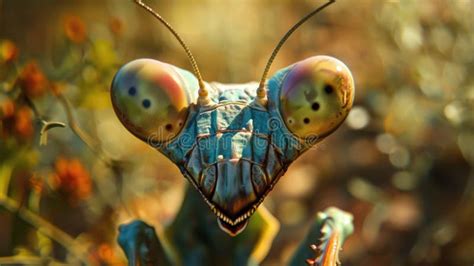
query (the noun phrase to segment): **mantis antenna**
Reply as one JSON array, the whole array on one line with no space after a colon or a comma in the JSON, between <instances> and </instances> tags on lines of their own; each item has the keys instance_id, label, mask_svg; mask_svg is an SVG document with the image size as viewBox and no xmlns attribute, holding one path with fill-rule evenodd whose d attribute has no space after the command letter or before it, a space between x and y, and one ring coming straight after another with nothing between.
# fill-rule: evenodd
<instances>
[{"instance_id":1,"label":"mantis antenna","mask_svg":"<svg viewBox=\"0 0 474 266\"><path fill-rule=\"evenodd\" d=\"M310 18L324 9L336 1L337 0L329 0L328 2L320 6L316 9L308 14L295 24L281 39L277 45L274 49L268 61L262 76L259 86L257 90L257 97L262 100L266 98L265 82L270 68L274 60L280 49L286 41L297 28L303 24Z\"/></svg>"},{"instance_id":2,"label":"mantis antenna","mask_svg":"<svg viewBox=\"0 0 474 266\"><path fill-rule=\"evenodd\" d=\"M143 8L147 11L162 23L174 36L178 41L185 51L189 59L193 69L193 71L198 80L199 86L199 99L204 102L208 102L208 92L206 88L200 72L195 59L190 50L186 44L180 36L167 21L150 7L144 3L140 0L134 0L134 2Z\"/></svg>"}]
</instances>

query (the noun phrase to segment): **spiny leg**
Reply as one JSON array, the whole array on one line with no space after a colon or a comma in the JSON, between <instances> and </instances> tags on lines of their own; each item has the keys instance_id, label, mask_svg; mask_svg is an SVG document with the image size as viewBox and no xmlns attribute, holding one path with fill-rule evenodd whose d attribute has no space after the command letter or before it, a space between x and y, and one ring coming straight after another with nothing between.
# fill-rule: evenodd
<instances>
[{"instance_id":1,"label":"spiny leg","mask_svg":"<svg viewBox=\"0 0 474 266\"><path fill-rule=\"evenodd\" d=\"M302 265L305 260L308 265L327 266L333 266L340 265L339 257L339 253L345 240L353 231L353 217L351 214L331 206L323 212L317 214L312 226L305 239L299 246L289 263L290 266Z\"/></svg>"}]
</instances>

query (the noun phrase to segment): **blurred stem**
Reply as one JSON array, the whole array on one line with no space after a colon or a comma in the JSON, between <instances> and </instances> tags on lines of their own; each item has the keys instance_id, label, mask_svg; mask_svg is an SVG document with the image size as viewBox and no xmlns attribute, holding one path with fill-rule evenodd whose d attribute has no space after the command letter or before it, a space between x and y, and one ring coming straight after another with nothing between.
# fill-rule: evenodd
<instances>
[{"instance_id":1,"label":"blurred stem","mask_svg":"<svg viewBox=\"0 0 474 266\"><path fill-rule=\"evenodd\" d=\"M65 111L69 125L72 130L86 146L102 160L109 167L113 167L113 160L108 156L105 153L100 147L100 143L96 141L87 133L80 127L72 112L72 106L67 98L61 93L55 93L55 95L59 100ZM37 119L38 119L42 122L43 126L53 123L55 125L62 126L62 124L58 122L48 122L45 117L38 109L34 103L29 97L22 93L19 97L25 101L25 102L32 111ZM56 126L52 126L51 128Z\"/></svg>"},{"instance_id":2,"label":"blurred stem","mask_svg":"<svg viewBox=\"0 0 474 266\"><path fill-rule=\"evenodd\" d=\"M39 112L36 106L30 98L23 93L21 93L20 98L24 100L27 105L32 111L35 116L38 119L42 121L46 120L45 119L43 115Z\"/></svg>"},{"instance_id":3,"label":"blurred stem","mask_svg":"<svg viewBox=\"0 0 474 266\"><path fill-rule=\"evenodd\" d=\"M52 121L48 121L46 117L40 112L34 103L28 96L23 93L22 92L19 96L20 99L23 100L33 113L36 118L41 122L42 127L40 131L40 146L42 145L46 145L47 143L47 135L48 137L47 131L53 128L58 127L65 127L64 123Z\"/></svg>"},{"instance_id":4,"label":"blurred stem","mask_svg":"<svg viewBox=\"0 0 474 266\"><path fill-rule=\"evenodd\" d=\"M101 159L109 167L113 167L114 161L110 157L106 155L104 151L100 148L100 144L96 141L80 127L72 112L72 106L67 98L61 93L57 93L56 96L59 100L65 111L67 116L68 123L74 133L85 143L87 147Z\"/></svg>"},{"instance_id":5,"label":"blurred stem","mask_svg":"<svg viewBox=\"0 0 474 266\"><path fill-rule=\"evenodd\" d=\"M118 195L119 200L128 214L130 215L132 213L124 202L122 196L122 185L123 179L121 166L118 161L110 158L101 147L99 143L96 141L81 128L75 118L72 111L72 106L68 99L63 94L59 92L55 94L59 100L63 107L66 112L68 123L70 127L73 131L86 145L91 151L103 161L105 165L111 169L116 177L117 184L118 188Z\"/></svg>"},{"instance_id":6,"label":"blurred stem","mask_svg":"<svg viewBox=\"0 0 474 266\"><path fill-rule=\"evenodd\" d=\"M87 265L87 249L80 244L76 242L73 238L38 215L31 211L25 208L22 208L18 202L4 194L0 194L0 206L2 206L9 211L13 213L17 213L20 218L29 223L36 228L42 233L55 241L60 244L79 260Z\"/></svg>"},{"instance_id":7,"label":"blurred stem","mask_svg":"<svg viewBox=\"0 0 474 266\"><path fill-rule=\"evenodd\" d=\"M471 170L468 176L468 180L463 193L463 196L458 205L459 206L462 208L463 207L465 203L471 202L472 199L474 195L474 165L472 164L470 164L471 168Z\"/></svg>"},{"instance_id":8,"label":"blurred stem","mask_svg":"<svg viewBox=\"0 0 474 266\"><path fill-rule=\"evenodd\" d=\"M28 208L36 212L40 211L39 210L40 202L41 198L41 194L35 190L33 189L30 193L28 200Z\"/></svg>"},{"instance_id":9,"label":"blurred stem","mask_svg":"<svg viewBox=\"0 0 474 266\"><path fill-rule=\"evenodd\" d=\"M87 147L97 156L102 160L107 167L111 169L117 178L119 190L118 197L125 210L130 214L131 213L123 201L121 192L123 179L121 171L121 167L118 161L114 160L109 156L105 152L101 147L100 143L97 141L81 128L74 116L72 106L68 99L62 93L58 92L53 94L55 95L65 110L69 126L72 130ZM47 130L56 127L63 127L65 124L58 122L48 122L39 111L34 103L30 98L23 94L21 96L36 116L41 122L43 127L40 133L40 145L45 144L47 140Z\"/></svg>"},{"instance_id":10,"label":"blurred stem","mask_svg":"<svg viewBox=\"0 0 474 266\"><path fill-rule=\"evenodd\" d=\"M2 178L0 184L0 205L13 212L18 212L21 218L28 222L37 228L39 232L47 236L62 245L79 259L83 261L87 252L74 243L74 239L56 227L40 217L30 210L18 207L21 206L12 199L7 197L8 187L8 183L10 179L11 171L8 173L8 169L0 168L0 177L7 174L9 178ZM68 123L71 129L88 148L105 163L107 167L111 168L118 178L122 179L117 161L113 160L100 148L100 144L96 141L80 127L73 114L72 106L66 97L60 93L54 94L59 100L66 112ZM48 122L38 109L32 100L27 96L23 94L20 96L34 113L35 117L41 121L43 126L41 133L46 134L47 129L55 127L65 125L58 122ZM29 202L33 205L39 205L40 195L33 195ZM121 194L118 194L119 198L123 205L125 210L130 213L130 212L122 200Z\"/></svg>"},{"instance_id":11,"label":"blurred stem","mask_svg":"<svg viewBox=\"0 0 474 266\"><path fill-rule=\"evenodd\" d=\"M381 229L382 224L386 220L389 215L387 208L387 203L383 201L379 203L374 203L374 207L372 209L367 215L363 222L362 229L362 234L370 243L374 243Z\"/></svg>"},{"instance_id":12,"label":"blurred stem","mask_svg":"<svg viewBox=\"0 0 474 266\"><path fill-rule=\"evenodd\" d=\"M44 258L35 256L17 255L16 256L2 257L0 257L0 265L9 265L7 264L16 265L45 265L52 266L67 265L71 265L69 264L60 263L51 258Z\"/></svg>"},{"instance_id":13,"label":"blurred stem","mask_svg":"<svg viewBox=\"0 0 474 266\"><path fill-rule=\"evenodd\" d=\"M42 265L45 263L45 259L39 258L41 257L18 255L20 256L0 257L0 265L4 265L9 264L16 265L20 264L25 265Z\"/></svg>"},{"instance_id":14,"label":"blurred stem","mask_svg":"<svg viewBox=\"0 0 474 266\"><path fill-rule=\"evenodd\" d=\"M369 213L364 220L362 230L362 235L371 242L375 240L380 230L382 224L389 214L387 208L387 204L389 200L386 195L384 191L367 181L361 178L353 178L348 185L348 190L354 197L358 199L372 204L373 206L372 210Z\"/></svg>"},{"instance_id":15,"label":"blurred stem","mask_svg":"<svg viewBox=\"0 0 474 266\"><path fill-rule=\"evenodd\" d=\"M48 137L48 130L49 130L56 127L63 127L63 129L66 125L64 123L58 122L49 122L45 120L42 120L42 127L40 131L40 145L46 145L47 143Z\"/></svg>"},{"instance_id":16,"label":"blurred stem","mask_svg":"<svg viewBox=\"0 0 474 266\"><path fill-rule=\"evenodd\" d=\"M4 161L2 166L0 166L0 197L3 195L7 195L10 181L12 172L13 172L13 166L10 164Z\"/></svg>"}]
</instances>

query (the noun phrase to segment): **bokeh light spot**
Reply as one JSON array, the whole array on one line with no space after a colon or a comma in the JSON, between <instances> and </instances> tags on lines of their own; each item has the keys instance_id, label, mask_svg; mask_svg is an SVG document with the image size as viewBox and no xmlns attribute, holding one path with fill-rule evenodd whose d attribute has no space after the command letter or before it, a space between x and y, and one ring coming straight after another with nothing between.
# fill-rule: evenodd
<instances>
[{"instance_id":1,"label":"bokeh light spot","mask_svg":"<svg viewBox=\"0 0 474 266\"><path fill-rule=\"evenodd\" d=\"M368 125L370 121L370 116L366 109L362 107L358 106L354 107L353 107L352 111L349 114L347 118L347 122L349 127L356 130L362 129Z\"/></svg>"}]
</instances>

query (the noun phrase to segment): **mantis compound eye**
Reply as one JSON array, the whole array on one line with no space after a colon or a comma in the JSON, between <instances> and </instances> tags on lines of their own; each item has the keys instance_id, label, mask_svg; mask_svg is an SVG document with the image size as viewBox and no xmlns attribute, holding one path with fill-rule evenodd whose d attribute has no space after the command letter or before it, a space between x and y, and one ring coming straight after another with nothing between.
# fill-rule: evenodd
<instances>
[{"instance_id":1,"label":"mantis compound eye","mask_svg":"<svg viewBox=\"0 0 474 266\"><path fill-rule=\"evenodd\" d=\"M326 56L315 56L299 62L292 66L282 83L280 94L280 111L287 127L292 133L301 138L313 138L320 139L325 137L334 131L344 120L352 107L354 94L354 82L350 71L344 63L332 57Z\"/></svg>"},{"instance_id":2,"label":"mantis compound eye","mask_svg":"<svg viewBox=\"0 0 474 266\"><path fill-rule=\"evenodd\" d=\"M177 69L171 65L154 60L148 59L137 59L123 66L116 74L112 83L111 92L111 96L114 109L121 122L132 133L139 138L145 141L151 140L160 142L169 140L176 136L184 126L188 113L189 101L186 92L186 86L184 81Z\"/></svg>"}]
</instances>

